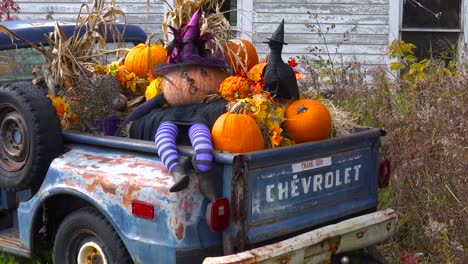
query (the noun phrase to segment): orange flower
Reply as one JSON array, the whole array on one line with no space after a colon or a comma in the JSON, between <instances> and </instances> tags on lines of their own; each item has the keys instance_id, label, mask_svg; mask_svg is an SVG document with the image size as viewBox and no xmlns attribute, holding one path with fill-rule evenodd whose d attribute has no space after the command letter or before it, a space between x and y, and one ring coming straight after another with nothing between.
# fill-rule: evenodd
<instances>
[{"instance_id":1,"label":"orange flower","mask_svg":"<svg viewBox=\"0 0 468 264\"><path fill-rule=\"evenodd\" d=\"M270 136L272 146L275 147L279 146L282 140L282 136L281 135L282 129L279 125L278 123L272 123L270 126L269 134Z\"/></svg>"},{"instance_id":2,"label":"orange flower","mask_svg":"<svg viewBox=\"0 0 468 264\"><path fill-rule=\"evenodd\" d=\"M304 78L304 75L298 71L295 71L296 80L299 80Z\"/></svg>"},{"instance_id":3,"label":"orange flower","mask_svg":"<svg viewBox=\"0 0 468 264\"><path fill-rule=\"evenodd\" d=\"M250 86L252 94L261 94L263 90L263 82L258 82L256 83L255 83Z\"/></svg>"},{"instance_id":4,"label":"orange flower","mask_svg":"<svg viewBox=\"0 0 468 264\"><path fill-rule=\"evenodd\" d=\"M52 101L52 103L56 111L56 115L60 120L62 127L66 127L70 125L74 125L78 123L79 122L79 118L71 109L69 105L63 98L59 96L55 96L55 98L52 94L48 94L47 97L49 97Z\"/></svg>"},{"instance_id":5,"label":"orange flower","mask_svg":"<svg viewBox=\"0 0 468 264\"><path fill-rule=\"evenodd\" d=\"M63 118L64 114L65 114L66 102L59 96L55 96L55 97L51 94L47 94L47 98L48 96L52 101L52 103L56 111L56 114L60 119Z\"/></svg>"}]
</instances>

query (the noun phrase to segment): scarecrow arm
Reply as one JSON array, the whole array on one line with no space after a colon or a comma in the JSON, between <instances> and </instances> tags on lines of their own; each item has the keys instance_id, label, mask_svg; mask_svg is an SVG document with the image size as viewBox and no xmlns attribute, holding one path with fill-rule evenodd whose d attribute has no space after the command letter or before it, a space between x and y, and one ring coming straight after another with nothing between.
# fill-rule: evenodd
<instances>
[{"instance_id":1,"label":"scarecrow arm","mask_svg":"<svg viewBox=\"0 0 468 264\"><path fill-rule=\"evenodd\" d=\"M140 118L144 116L154 109L164 107L162 106L168 102L165 99L163 94L162 93L158 95L149 100L135 108L123 122L121 125L122 127L124 126L129 122Z\"/></svg>"}]
</instances>

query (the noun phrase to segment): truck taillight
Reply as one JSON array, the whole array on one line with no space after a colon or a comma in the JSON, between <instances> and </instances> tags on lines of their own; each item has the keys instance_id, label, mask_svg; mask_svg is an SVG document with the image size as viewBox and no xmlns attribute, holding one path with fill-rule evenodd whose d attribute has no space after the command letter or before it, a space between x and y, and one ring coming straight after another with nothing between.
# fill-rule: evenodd
<instances>
[{"instance_id":1,"label":"truck taillight","mask_svg":"<svg viewBox=\"0 0 468 264\"><path fill-rule=\"evenodd\" d=\"M206 216L207 223L210 227L213 232L221 232L225 230L229 224L230 216L229 200L226 198L216 199L213 203L212 201L207 207Z\"/></svg>"},{"instance_id":2,"label":"truck taillight","mask_svg":"<svg viewBox=\"0 0 468 264\"><path fill-rule=\"evenodd\" d=\"M132 204L132 214L137 217L149 219L154 219L154 206L150 204L145 203L136 201L133 201Z\"/></svg>"},{"instance_id":3,"label":"truck taillight","mask_svg":"<svg viewBox=\"0 0 468 264\"><path fill-rule=\"evenodd\" d=\"M378 184L379 188L386 188L389 184L391 172L391 163L389 159L385 159L380 163L379 167Z\"/></svg>"}]
</instances>

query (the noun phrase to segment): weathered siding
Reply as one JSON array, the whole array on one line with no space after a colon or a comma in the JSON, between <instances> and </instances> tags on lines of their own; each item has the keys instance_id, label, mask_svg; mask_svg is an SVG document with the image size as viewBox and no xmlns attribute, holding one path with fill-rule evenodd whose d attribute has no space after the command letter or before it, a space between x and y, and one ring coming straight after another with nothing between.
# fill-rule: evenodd
<instances>
[{"instance_id":1,"label":"weathered siding","mask_svg":"<svg viewBox=\"0 0 468 264\"><path fill-rule=\"evenodd\" d=\"M389 41L389 1L397 0L253 0L253 3L248 0L238 0L238 7L250 9L243 12L252 17L242 21L241 29L252 31L252 39L258 50L260 56L266 55L268 48L267 44L262 43L275 31L281 19L285 18L285 40L289 45L284 47L283 54L285 59L297 56L311 54L312 46L323 50L327 47L331 53L337 52L336 60L351 60L355 58L366 65L385 65L387 59L385 54ZM45 19L49 13L55 19L61 19L74 20L80 7L83 2L89 3L93 1L87 0L76 1L70 0L19 0L20 12L19 19ZM148 0L117 0L117 7L122 9L127 15L127 22L142 26L147 33L155 32L161 34L161 24L166 6L161 0L150 0L148 16L146 12ZM335 25L325 37L327 46L325 46L323 37L307 28L306 24L317 24L314 18L315 14L323 31ZM347 41L343 42L344 32L349 32ZM342 42L341 46L335 51L337 44Z\"/></svg>"},{"instance_id":2,"label":"weathered siding","mask_svg":"<svg viewBox=\"0 0 468 264\"><path fill-rule=\"evenodd\" d=\"M19 18L22 20L33 19L46 19L47 16L51 15L53 19L62 20L70 20L75 21L78 13L82 4L86 3L92 7L92 1L82 0L18 0L17 2L20 8ZM154 32L161 35L161 25L164 14L165 4L159 0L151 0L147 15L147 0L116 0L116 7L125 12L127 23L132 24L136 24L140 26L148 33ZM123 17L120 21L123 22Z\"/></svg>"},{"instance_id":3,"label":"weathered siding","mask_svg":"<svg viewBox=\"0 0 468 264\"><path fill-rule=\"evenodd\" d=\"M369 66L386 64L386 49L388 45L389 23L389 0L265 0L255 0L253 6L253 40L260 54L265 55L268 51L268 46L262 42L273 33L283 17L285 21L285 40L289 45L283 46L283 58L294 57L298 55L310 55L312 47L329 50L337 61L342 60L347 61L355 58L359 61ZM330 28L328 34L320 36L318 32L307 28L306 23L321 27L323 32ZM347 41L343 41L347 31ZM318 23L314 20L316 14ZM342 43L337 50L338 43Z\"/></svg>"}]
</instances>

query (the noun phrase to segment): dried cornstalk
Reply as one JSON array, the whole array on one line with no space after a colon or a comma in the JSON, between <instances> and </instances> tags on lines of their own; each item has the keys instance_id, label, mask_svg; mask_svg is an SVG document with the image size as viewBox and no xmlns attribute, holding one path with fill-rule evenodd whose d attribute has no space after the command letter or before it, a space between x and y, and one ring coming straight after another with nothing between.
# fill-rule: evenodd
<instances>
[{"instance_id":1,"label":"dried cornstalk","mask_svg":"<svg viewBox=\"0 0 468 264\"><path fill-rule=\"evenodd\" d=\"M113 29L111 25L117 21L117 16L123 16L126 24L125 13L115 7L115 0L111 0L111 4L106 6L104 0L95 0L91 9L87 4L82 4L77 18L74 35L67 38L59 24L55 23L54 31L49 35L44 37L48 45L47 48L42 45L36 45L28 41L21 36L0 25L0 32L7 34L12 40L16 39L20 39L26 42L45 56L46 62L44 65L38 66L33 70L34 82L38 82L37 73L41 71L50 94L56 95L61 91L66 91L73 88L79 76L90 76L94 66L102 56L111 53L126 53L127 49L106 50L107 33ZM121 38L114 33L114 42L120 42ZM82 16L84 9L87 14ZM102 34L97 31L101 28Z\"/></svg>"},{"instance_id":2,"label":"dried cornstalk","mask_svg":"<svg viewBox=\"0 0 468 264\"><path fill-rule=\"evenodd\" d=\"M168 6L168 10L163 17L162 30L165 44L168 45L170 41L168 26L171 26L175 28L179 28L188 22L195 11L203 7L208 10L212 10L214 12L209 14L203 13L200 19L201 34L209 33L215 36L218 46L223 47L225 42L230 36L230 25L229 23L221 11L221 6L223 1L218 2L217 0L176 0L173 8L166 0L162 0Z\"/></svg>"}]
</instances>

